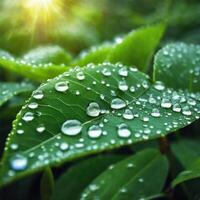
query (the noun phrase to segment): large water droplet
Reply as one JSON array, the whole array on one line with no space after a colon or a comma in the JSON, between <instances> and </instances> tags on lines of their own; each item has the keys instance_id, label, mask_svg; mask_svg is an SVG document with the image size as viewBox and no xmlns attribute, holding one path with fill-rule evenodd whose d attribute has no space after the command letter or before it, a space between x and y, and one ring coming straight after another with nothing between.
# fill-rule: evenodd
<instances>
[{"instance_id":1,"label":"large water droplet","mask_svg":"<svg viewBox=\"0 0 200 200\"><path fill-rule=\"evenodd\" d=\"M68 82L59 82L55 84L55 87L56 91L63 92L67 91L69 87L68 84Z\"/></svg>"},{"instance_id":2,"label":"large water droplet","mask_svg":"<svg viewBox=\"0 0 200 200\"><path fill-rule=\"evenodd\" d=\"M151 113L151 116L156 117L160 117L160 111L156 108L154 108Z\"/></svg>"},{"instance_id":3,"label":"large water droplet","mask_svg":"<svg viewBox=\"0 0 200 200\"><path fill-rule=\"evenodd\" d=\"M163 98L161 102L161 107L166 108L170 108L172 105L169 99L165 98Z\"/></svg>"},{"instance_id":4,"label":"large water droplet","mask_svg":"<svg viewBox=\"0 0 200 200\"><path fill-rule=\"evenodd\" d=\"M88 133L89 137L93 138L97 138L101 136L102 133L102 129L97 125L93 125L88 129Z\"/></svg>"},{"instance_id":5,"label":"large water droplet","mask_svg":"<svg viewBox=\"0 0 200 200\"><path fill-rule=\"evenodd\" d=\"M112 100L111 103L111 108L116 109L120 109L125 107L126 105L125 101L119 98L116 98Z\"/></svg>"},{"instance_id":6,"label":"large water droplet","mask_svg":"<svg viewBox=\"0 0 200 200\"><path fill-rule=\"evenodd\" d=\"M189 107L190 106L186 106L182 108L182 113L187 116L193 115L192 114L192 113Z\"/></svg>"},{"instance_id":7,"label":"large water droplet","mask_svg":"<svg viewBox=\"0 0 200 200\"><path fill-rule=\"evenodd\" d=\"M104 76L111 76L111 71L106 68L103 68L102 73Z\"/></svg>"},{"instance_id":8,"label":"large water droplet","mask_svg":"<svg viewBox=\"0 0 200 200\"><path fill-rule=\"evenodd\" d=\"M81 71L79 72L78 72L76 76L78 80L84 80L85 78L85 76L83 72Z\"/></svg>"},{"instance_id":9,"label":"large water droplet","mask_svg":"<svg viewBox=\"0 0 200 200\"><path fill-rule=\"evenodd\" d=\"M68 150L69 146L67 143L63 142L60 144L60 148L63 152L64 151Z\"/></svg>"},{"instance_id":10,"label":"large water droplet","mask_svg":"<svg viewBox=\"0 0 200 200\"><path fill-rule=\"evenodd\" d=\"M126 67L123 67L119 69L118 73L120 76L124 76L124 77L128 76L128 71Z\"/></svg>"},{"instance_id":11,"label":"large water droplet","mask_svg":"<svg viewBox=\"0 0 200 200\"><path fill-rule=\"evenodd\" d=\"M38 107L38 103L34 102L31 103L27 106L31 109L36 109Z\"/></svg>"},{"instance_id":12,"label":"large water droplet","mask_svg":"<svg viewBox=\"0 0 200 200\"><path fill-rule=\"evenodd\" d=\"M38 99L42 99L44 96L43 92L40 90L38 90L33 93L33 98Z\"/></svg>"},{"instance_id":13,"label":"large water droplet","mask_svg":"<svg viewBox=\"0 0 200 200\"><path fill-rule=\"evenodd\" d=\"M21 155L17 155L13 157L10 163L12 169L18 171L24 170L27 166L28 162L27 158Z\"/></svg>"},{"instance_id":14,"label":"large water droplet","mask_svg":"<svg viewBox=\"0 0 200 200\"><path fill-rule=\"evenodd\" d=\"M164 84L160 81L156 81L154 87L156 89L160 91L164 90L165 88Z\"/></svg>"},{"instance_id":15,"label":"large water droplet","mask_svg":"<svg viewBox=\"0 0 200 200\"><path fill-rule=\"evenodd\" d=\"M134 118L134 116L131 110L130 109L126 109L123 114L123 116L125 119L129 119L130 120Z\"/></svg>"},{"instance_id":16,"label":"large water droplet","mask_svg":"<svg viewBox=\"0 0 200 200\"><path fill-rule=\"evenodd\" d=\"M121 123L123 124L118 125L118 136L124 138L130 137L131 133L131 132L128 127L125 123Z\"/></svg>"},{"instance_id":17,"label":"large water droplet","mask_svg":"<svg viewBox=\"0 0 200 200\"><path fill-rule=\"evenodd\" d=\"M72 136L76 135L80 133L82 129L82 125L81 122L75 119L71 119L73 120L68 120L64 122L61 128L62 133L64 133L66 135Z\"/></svg>"},{"instance_id":18,"label":"large water droplet","mask_svg":"<svg viewBox=\"0 0 200 200\"><path fill-rule=\"evenodd\" d=\"M91 102L87 108L86 112L87 114L88 115L92 117L96 117L99 116L101 110L100 109L99 105L95 102Z\"/></svg>"},{"instance_id":19,"label":"large water droplet","mask_svg":"<svg viewBox=\"0 0 200 200\"><path fill-rule=\"evenodd\" d=\"M125 80L121 80L123 81L119 81L118 88L122 91L127 91L128 90L128 86Z\"/></svg>"},{"instance_id":20,"label":"large water droplet","mask_svg":"<svg viewBox=\"0 0 200 200\"><path fill-rule=\"evenodd\" d=\"M26 112L22 118L24 121L28 122L33 120L34 118L34 114L31 112Z\"/></svg>"}]
</instances>

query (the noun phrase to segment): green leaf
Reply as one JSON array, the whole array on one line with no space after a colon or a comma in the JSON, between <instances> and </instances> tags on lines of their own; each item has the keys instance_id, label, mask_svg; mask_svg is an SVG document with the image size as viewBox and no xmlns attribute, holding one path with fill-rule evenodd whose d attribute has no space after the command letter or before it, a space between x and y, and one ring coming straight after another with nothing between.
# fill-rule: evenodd
<instances>
[{"instance_id":1,"label":"green leaf","mask_svg":"<svg viewBox=\"0 0 200 200\"><path fill-rule=\"evenodd\" d=\"M182 183L186 181L188 181L194 179L200 178L200 158L198 158L195 162L191 163L190 167L186 170L182 172L173 180L172 185L173 187L177 186L177 185Z\"/></svg>"},{"instance_id":2,"label":"green leaf","mask_svg":"<svg viewBox=\"0 0 200 200\"><path fill-rule=\"evenodd\" d=\"M146 72L147 70L148 65L152 57L154 52L158 45L164 33L165 27L162 23L157 25L151 26L139 29L135 31L136 30L134 30L127 35L119 44L114 45L112 50L108 56L108 60L113 63L120 62L121 62L126 65L133 65L137 66L140 71L142 71Z\"/></svg>"},{"instance_id":3,"label":"green leaf","mask_svg":"<svg viewBox=\"0 0 200 200\"><path fill-rule=\"evenodd\" d=\"M108 155L106 156L99 155L101 156L94 157L80 162L71 167L71 168L60 176L56 182L54 195L53 195L52 199L59 200L63 200L67 199L74 200L79 200L81 192L88 186L88 184L110 165L122 159L124 157L122 156Z\"/></svg>"},{"instance_id":4,"label":"green leaf","mask_svg":"<svg viewBox=\"0 0 200 200\"><path fill-rule=\"evenodd\" d=\"M158 81L152 85L145 74L138 72L136 68L128 67L118 64L103 63L96 66L92 64L84 68L75 68L55 78L40 86L33 94L27 103L17 116L13 126L13 129L7 141L0 171L0 184L4 184L39 170L48 165L53 166L58 165L64 162L86 155L99 152L142 141L149 140L161 137L188 125L200 117L200 108L199 93L191 94L187 91L174 91L173 89L167 88ZM19 159L23 161L21 167L15 166ZM14 151L11 144L17 144L18 148ZM175 105L173 99L175 94L176 98ZM181 100L186 98L186 102ZM12 176L9 175L12 170Z\"/></svg>"},{"instance_id":5,"label":"green leaf","mask_svg":"<svg viewBox=\"0 0 200 200\"><path fill-rule=\"evenodd\" d=\"M200 147L199 142L198 140L184 139L185 140L181 140L172 144L172 149L173 153L182 165L184 167L184 171L181 172L175 179L172 184L174 187L179 184L192 179L199 178L200 178Z\"/></svg>"},{"instance_id":6,"label":"green leaf","mask_svg":"<svg viewBox=\"0 0 200 200\"><path fill-rule=\"evenodd\" d=\"M200 142L198 140L186 139L181 139L171 144L172 151L175 156L182 165L185 168L189 168L193 161L194 162L199 156L200 158ZM183 153L184 151L184 155Z\"/></svg>"},{"instance_id":7,"label":"green leaf","mask_svg":"<svg viewBox=\"0 0 200 200\"><path fill-rule=\"evenodd\" d=\"M187 88L191 91L195 92L199 92L200 90L200 45L196 45L190 44L190 45L182 43L174 43L176 44L171 44L166 46L158 52L156 56L155 55L154 68L154 78L155 80L159 80L165 83L166 85L175 89L183 89Z\"/></svg>"},{"instance_id":8,"label":"green leaf","mask_svg":"<svg viewBox=\"0 0 200 200\"><path fill-rule=\"evenodd\" d=\"M8 53L3 51L0 51L0 67L11 72L13 72L24 77L40 82L56 76L66 71L67 70L67 66L66 66L70 61L71 59L69 55L61 48L57 46L48 46L46 47L40 47L31 51L20 58L16 58Z\"/></svg>"},{"instance_id":9,"label":"green leaf","mask_svg":"<svg viewBox=\"0 0 200 200\"><path fill-rule=\"evenodd\" d=\"M7 101L11 99L12 97L21 93L29 92L33 91L35 87L31 84L27 83L10 83L0 82L0 106L6 102Z\"/></svg>"},{"instance_id":10,"label":"green leaf","mask_svg":"<svg viewBox=\"0 0 200 200\"><path fill-rule=\"evenodd\" d=\"M165 156L162 155L158 152L160 151L148 149L138 153L123 160L114 165L110 168L106 170L95 179L85 190L82 195L82 199L94 199L98 196L98 199L124 200L133 199L131 200L145 199L149 199L149 197L156 195L160 193L165 183L168 171L168 162Z\"/></svg>"},{"instance_id":11,"label":"green leaf","mask_svg":"<svg viewBox=\"0 0 200 200\"><path fill-rule=\"evenodd\" d=\"M50 200L54 190L54 179L53 174L51 170L51 168L47 167L44 171L42 176L40 184L41 200Z\"/></svg>"},{"instance_id":12,"label":"green leaf","mask_svg":"<svg viewBox=\"0 0 200 200\"><path fill-rule=\"evenodd\" d=\"M146 71L150 60L164 33L165 27L163 24L161 24L150 26L136 30L134 30L122 38L116 38L116 42L112 44L112 43L105 44L102 46L93 48L87 52L83 52L81 56L74 61L73 65L78 65L83 66L89 63L93 63L97 64L105 61L109 61L113 63L120 62L126 65L134 65L138 67L142 71Z\"/></svg>"}]
</instances>

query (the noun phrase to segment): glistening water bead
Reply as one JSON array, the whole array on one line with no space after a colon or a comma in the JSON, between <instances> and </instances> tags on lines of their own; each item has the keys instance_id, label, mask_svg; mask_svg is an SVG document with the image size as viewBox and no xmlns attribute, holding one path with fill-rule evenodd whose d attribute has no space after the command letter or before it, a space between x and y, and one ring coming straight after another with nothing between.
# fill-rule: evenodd
<instances>
[{"instance_id":1,"label":"glistening water bead","mask_svg":"<svg viewBox=\"0 0 200 200\"><path fill-rule=\"evenodd\" d=\"M59 82L55 84L55 87L56 91L60 92L64 92L68 90L69 86L68 87L68 82Z\"/></svg>"},{"instance_id":2,"label":"glistening water bead","mask_svg":"<svg viewBox=\"0 0 200 200\"><path fill-rule=\"evenodd\" d=\"M62 133L69 136L74 136L80 133L82 129L82 125L80 121L75 119L70 119L72 120L68 120L63 123L61 129Z\"/></svg>"},{"instance_id":3,"label":"glistening water bead","mask_svg":"<svg viewBox=\"0 0 200 200\"><path fill-rule=\"evenodd\" d=\"M27 158L21 155L17 155L13 157L10 162L11 168L16 171L20 171L26 169L28 162Z\"/></svg>"},{"instance_id":4,"label":"glistening water bead","mask_svg":"<svg viewBox=\"0 0 200 200\"><path fill-rule=\"evenodd\" d=\"M118 126L118 131L117 129L118 135L118 136L123 138L127 138L131 136L131 132L128 126L124 123L123 123L119 125Z\"/></svg>"},{"instance_id":5,"label":"glistening water bead","mask_svg":"<svg viewBox=\"0 0 200 200\"><path fill-rule=\"evenodd\" d=\"M93 126L89 127L88 132L88 136L91 138L99 138L100 137L102 133L102 129L97 125L91 125Z\"/></svg>"},{"instance_id":6,"label":"glistening water bead","mask_svg":"<svg viewBox=\"0 0 200 200\"><path fill-rule=\"evenodd\" d=\"M111 103L111 108L114 109L121 109L125 107L126 107L126 105L125 101L119 98L116 98L112 100Z\"/></svg>"},{"instance_id":7,"label":"glistening water bead","mask_svg":"<svg viewBox=\"0 0 200 200\"><path fill-rule=\"evenodd\" d=\"M90 117L95 117L99 116L99 115L101 111L99 105L95 102L91 102L88 106L86 110L87 115L92 116Z\"/></svg>"}]
</instances>

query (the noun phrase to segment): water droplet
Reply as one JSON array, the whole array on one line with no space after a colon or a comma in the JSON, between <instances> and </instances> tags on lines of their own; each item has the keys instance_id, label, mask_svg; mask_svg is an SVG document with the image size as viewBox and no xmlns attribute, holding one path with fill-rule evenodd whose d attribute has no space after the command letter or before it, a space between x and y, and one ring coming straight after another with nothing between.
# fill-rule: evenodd
<instances>
[{"instance_id":1,"label":"water droplet","mask_svg":"<svg viewBox=\"0 0 200 200\"><path fill-rule=\"evenodd\" d=\"M130 137L131 133L131 132L128 127L125 123L121 123L123 124L118 125L118 136L124 138Z\"/></svg>"},{"instance_id":2,"label":"water droplet","mask_svg":"<svg viewBox=\"0 0 200 200\"><path fill-rule=\"evenodd\" d=\"M67 143L64 142L60 144L60 148L63 152L64 151L68 150L69 146Z\"/></svg>"},{"instance_id":3,"label":"water droplet","mask_svg":"<svg viewBox=\"0 0 200 200\"><path fill-rule=\"evenodd\" d=\"M28 162L27 158L21 155L17 155L13 157L10 163L12 169L18 171L24 170L27 166Z\"/></svg>"},{"instance_id":4,"label":"water droplet","mask_svg":"<svg viewBox=\"0 0 200 200\"><path fill-rule=\"evenodd\" d=\"M90 138L99 138L100 137L102 133L102 129L97 125L92 125L88 130L88 134Z\"/></svg>"},{"instance_id":5,"label":"water droplet","mask_svg":"<svg viewBox=\"0 0 200 200\"><path fill-rule=\"evenodd\" d=\"M193 99L188 99L188 101L187 101L189 105L195 106L196 105L196 101Z\"/></svg>"},{"instance_id":6,"label":"water droplet","mask_svg":"<svg viewBox=\"0 0 200 200\"><path fill-rule=\"evenodd\" d=\"M161 107L166 108L170 108L172 105L169 99L165 98L163 98L161 102Z\"/></svg>"},{"instance_id":7,"label":"water droplet","mask_svg":"<svg viewBox=\"0 0 200 200\"><path fill-rule=\"evenodd\" d=\"M125 107L126 107L126 103L121 99L120 98L116 98L112 100L111 103L111 108L116 109L121 109Z\"/></svg>"},{"instance_id":8,"label":"water droplet","mask_svg":"<svg viewBox=\"0 0 200 200\"><path fill-rule=\"evenodd\" d=\"M22 134L24 133L24 130L19 129L18 131L17 129L17 134L21 135Z\"/></svg>"},{"instance_id":9,"label":"water droplet","mask_svg":"<svg viewBox=\"0 0 200 200\"><path fill-rule=\"evenodd\" d=\"M174 104L172 109L173 109L174 112L180 112L181 110L181 108L179 104Z\"/></svg>"},{"instance_id":10,"label":"water droplet","mask_svg":"<svg viewBox=\"0 0 200 200\"><path fill-rule=\"evenodd\" d=\"M77 73L76 76L78 80L84 80L85 78L85 76L83 72L81 71Z\"/></svg>"},{"instance_id":11,"label":"water droplet","mask_svg":"<svg viewBox=\"0 0 200 200\"><path fill-rule=\"evenodd\" d=\"M87 108L86 112L87 114L88 115L92 117L96 117L99 116L99 115L101 111L99 105L95 102L91 102Z\"/></svg>"},{"instance_id":12,"label":"water droplet","mask_svg":"<svg viewBox=\"0 0 200 200\"><path fill-rule=\"evenodd\" d=\"M59 82L55 84L55 87L56 91L63 92L67 91L69 87L68 84L68 82Z\"/></svg>"},{"instance_id":13,"label":"water droplet","mask_svg":"<svg viewBox=\"0 0 200 200\"><path fill-rule=\"evenodd\" d=\"M34 102L31 103L27 106L31 109L36 109L38 107L38 103Z\"/></svg>"},{"instance_id":14,"label":"water droplet","mask_svg":"<svg viewBox=\"0 0 200 200\"><path fill-rule=\"evenodd\" d=\"M125 119L129 119L130 120L134 118L134 116L131 110L130 109L126 109L123 114L123 116Z\"/></svg>"},{"instance_id":15,"label":"water droplet","mask_svg":"<svg viewBox=\"0 0 200 200\"><path fill-rule=\"evenodd\" d=\"M151 116L156 117L160 117L160 111L156 108L154 108L151 113Z\"/></svg>"},{"instance_id":16,"label":"water droplet","mask_svg":"<svg viewBox=\"0 0 200 200\"><path fill-rule=\"evenodd\" d=\"M128 90L128 86L125 80L122 80L121 82L120 80L118 86L119 90L123 91L127 91Z\"/></svg>"},{"instance_id":17,"label":"water droplet","mask_svg":"<svg viewBox=\"0 0 200 200\"><path fill-rule=\"evenodd\" d=\"M22 118L24 121L28 122L33 120L34 118L34 114L31 112L26 112Z\"/></svg>"},{"instance_id":18,"label":"water droplet","mask_svg":"<svg viewBox=\"0 0 200 200\"><path fill-rule=\"evenodd\" d=\"M43 92L40 90L38 90L33 93L33 98L38 99L38 100L43 98L44 96Z\"/></svg>"},{"instance_id":19,"label":"water droplet","mask_svg":"<svg viewBox=\"0 0 200 200\"><path fill-rule=\"evenodd\" d=\"M81 122L75 119L71 119L73 120L68 120L64 122L61 128L61 131L66 135L72 136L76 135L80 133L82 129L82 125Z\"/></svg>"},{"instance_id":20,"label":"water droplet","mask_svg":"<svg viewBox=\"0 0 200 200\"><path fill-rule=\"evenodd\" d=\"M111 71L106 68L103 68L102 73L104 76L111 76Z\"/></svg>"},{"instance_id":21,"label":"water droplet","mask_svg":"<svg viewBox=\"0 0 200 200\"><path fill-rule=\"evenodd\" d=\"M43 126L45 125L39 125L36 129L37 132L41 133L45 131L47 129Z\"/></svg>"},{"instance_id":22,"label":"water droplet","mask_svg":"<svg viewBox=\"0 0 200 200\"><path fill-rule=\"evenodd\" d=\"M188 116L192 115L192 111L191 113L189 106L186 106L182 108L182 113L187 116Z\"/></svg>"},{"instance_id":23,"label":"water droplet","mask_svg":"<svg viewBox=\"0 0 200 200\"><path fill-rule=\"evenodd\" d=\"M120 76L124 76L124 77L128 76L128 71L126 67L123 67L119 69L118 73Z\"/></svg>"},{"instance_id":24,"label":"water droplet","mask_svg":"<svg viewBox=\"0 0 200 200\"><path fill-rule=\"evenodd\" d=\"M164 90L165 88L164 84L160 81L156 81L154 85L154 88L160 91Z\"/></svg>"}]
</instances>

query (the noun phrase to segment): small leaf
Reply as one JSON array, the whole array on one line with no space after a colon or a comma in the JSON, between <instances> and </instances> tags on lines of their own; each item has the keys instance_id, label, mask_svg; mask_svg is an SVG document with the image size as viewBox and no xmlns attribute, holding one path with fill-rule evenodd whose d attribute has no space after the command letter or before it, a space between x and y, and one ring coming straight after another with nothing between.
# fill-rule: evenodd
<instances>
[{"instance_id":1,"label":"small leaf","mask_svg":"<svg viewBox=\"0 0 200 200\"><path fill-rule=\"evenodd\" d=\"M164 33L165 27L162 23L157 25L155 25L135 30L134 30L122 38L116 38L116 42L112 44L112 43L105 44L102 46L93 48L86 53L82 53L82 55L76 60L75 60L73 64L83 66L89 63L93 63L97 64L105 61L109 61L113 63L120 62L126 65L134 65L138 67L142 71L146 71L150 60Z\"/></svg>"},{"instance_id":2,"label":"small leaf","mask_svg":"<svg viewBox=\"0 0 200 200\"><path fill-rule=\"evenodd\" d=\"M200 93L190 93L186 90L181 90L177 91L165 87L162 82L157 82L152 85L145 74L138 72L136 68L129 67L118 64L103 63L96 66L91 64L83 68L75 68L55 78L40 86L33 94L27 103L19 113L14 123L12 132L8 137L0 171L0 184L4 184L39 170L46 166L54 166L62 163L82 156L99 152L142 141L149 140L161 137L188 125L199 118L200 114ZM16 144L18 148L13 150L12 144Z\"/></svg>"},{"instance_id":3,"label":"small leaf","mask_svg":"<svg viewBox=\"0 0 200 200\"><path fill-rule=\"evenodd\" d=\"M56 182L54 195L53 195L52 199L57 200L63 200L67 199L74 200L79 200L81 192L88 186L88 184L110 165L122 159L124 157L122 156L109 155L107 156L99 156L88 159L80 162L71 167L69 170L61 175Z\"/></svg>"},{"instance_id":4,"label":"small leaf","mask_svg":"<svg viewBox=\"0 0 200 200\"><path fill-rule=\"evenodd\" d=\"M123 160L114 165L106 170L95 179L84 191L81 200L94 199L97 197L99 199L124 200L133 199L131 200L145 199L149 199L149 197L159 194L162 190L165 183L168 171L168 162L165 156L163 156L158 152L160 151L148 149L138 153Z\"/></svg>"},{"instance_id":5,"label":"small leaf","mask_svg":"<svg viewBox=\"0 0 200 200\"><path fill-rule=\"evenodd\" d=\"M33 50L28 53L21 58L16 58L8 53L3 51L0 51L0 67L4 69L30 79L41 82L42 81L49 79L47 78L52 78L62 73L67 70L67 65L71 59L69 55L62 48L55 46L49 46L45 47L41 47Z\"/></svg>"},{"instance_id":6,"label":"small leaf","mask_svg":"<svg viewBox=\"0 0 200 200\"><path fill-rule=\"evenodd\" d=\"M20 83L8 83L0 82L0 106L7 101L12 98L12 97L21 93L27 92L31 92L35 88L32 84L24 83L18 84Z\"/></svg>"},{"instance_id":7,"label":"small leaf","mask_svg":"<svg viewBox=\"0 0 200 200\"><path fill-rule=\"evenodd\" d=\"M191 163L190 167L186 170L182 172L173 180L172 185L174 187L181 183L183 183L183 182L198 178L200 178L200 158L198 158L195 162Z\"/></svg>"},{"instance_id":8,"label":"small leaf","mask_svg":"<svg viewBox=\"0 0 200 200\"><path fill-rule=\"evenodd\" d=\"M54 189L54 179L53 174L50 168L48 166L44 171L42 176L40 184L41 200L50 200L52 196Z\"/></svg>"},{"instance_id":9,"label":"small leaf","mask_svg":"<svg viewBox=\"0 0 200 200\"><path fill-rule=\"evenodd\" d=\"M192 92L199 92L200 90L200 45L191 45L193 44L188 45L183 43L174 43L176 44L171 44L166 46L158 52L156 56L155 55L154 68L154 79L158 81L159 80L163 82L169 87L171 87L175 89L183 89L187 88Z\"/></svg>"},{"instance_id":10,"label":"small leaf","mask_svg":"<svg viewBox=\"0 0 200 200\"><path fill-rule=\"evenodd\" d=\"M184 171L183 171L177 176L172 185L175 187L177 185L186 181L197 178L200 178L200 148L199 141L195 140L191 140L185 139L172 144L172 149L173 153L180 162L184 168ZM183 153L184 151L184 155Z\"/></svg>"}]
</instances>

